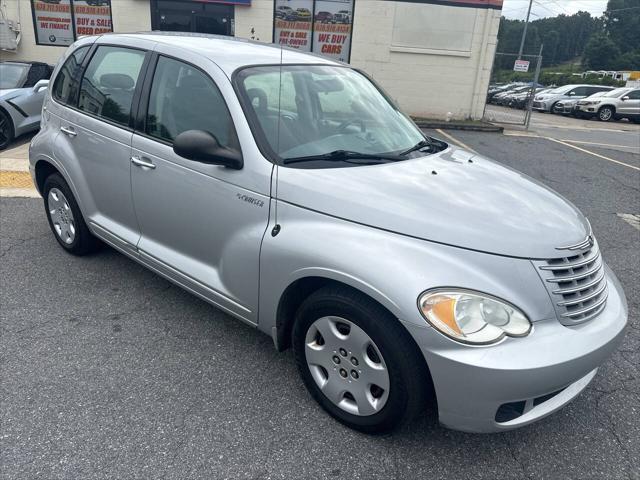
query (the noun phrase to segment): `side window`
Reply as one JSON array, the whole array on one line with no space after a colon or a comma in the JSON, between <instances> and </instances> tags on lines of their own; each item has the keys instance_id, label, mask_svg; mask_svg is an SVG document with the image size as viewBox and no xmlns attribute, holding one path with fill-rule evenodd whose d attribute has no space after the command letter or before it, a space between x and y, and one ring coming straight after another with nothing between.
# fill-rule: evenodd
<instances>
[{"instance_id":1,"label":"side window","mask_svg":"<svg viewBox=\"0 0 640 480\"><path fill-rule=\"evenodd\" d=\"M570 96L572 92L574 94L571 96L584 96L588 95L588 88L586 87L576 87L578 88L574 88L570 93Z\"/></svg>"},{"instance_id":2,"label":"side window","mask_svg":"<svg viewBox=\"0 0 640 480\"><path fill-rule=\"evenodd\" d=\"M630 92L626 95L628 96L630 100L640 100L640 90L634 90Z\"/></svg>"},{"instance_id":3,"label":"side window","mask_svg":"<svg viewBox=\"0 0 640 480\"><path fill-rule=\"evenodd\" d=\"M238 143L233 123L221 93L211 79L198 69L179 61L161 56L158 60L151 88L147 113L146 134L171 142L181 133L188 130L204 130L213 134L221 145L238 149Z\"/></svg>"},{"instance_id":4,"label":"side window","mask_svg":"<svg viewBox=\"0 0 640 480\"><path fill-rule=\"evenodd\" d=\"M600 92L606 92L611 90L609 90L597 87L590 87L589 86L587 95L589 95Z\"/></svg>"},{"instance_id":5,"label":"side window","mask_svg":"<svg viewBox=\"0 0 640 480\"><path fill-rule=\"evenodd\" d=\"M79 109L123 125L128 125L135 88L145 56L144 51L119 47L105 46L99 46L91 59L87 67L81 83L78 107Z\"/></svg>"},{"instance_id":6,"label":"side window","mask_svg":"<svg viewBox=\"0 0 640 480\"><path fill-rule=\"evenodd\" d=\"M84 46L74 51L68 58L60 69L55 79L52 91L53 97L60 102L65 104L69 102L71 92L74 85L74 81L78 74L83 60L89 49L89 46Z\"/></svg>"},{"instance_id":7,"label":"side window","mask_svg":"<svg viewBox=\"0 0 640 480\"><path fill-rule=\"evenodd\" d=\"M30 67L24 87L32 87L39 81L43 79L48 79L50 74L49 70L49 66L45 64L34 64Z\"/></svg>"}]
</instances>

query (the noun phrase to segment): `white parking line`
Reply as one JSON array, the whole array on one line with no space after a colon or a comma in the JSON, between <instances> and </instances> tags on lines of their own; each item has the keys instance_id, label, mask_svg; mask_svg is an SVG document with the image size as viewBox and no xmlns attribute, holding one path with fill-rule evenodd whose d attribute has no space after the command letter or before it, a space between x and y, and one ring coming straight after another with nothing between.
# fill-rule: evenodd
<instances>
[{"instance_id":1,"label":"white parking line","mask_svg":"<svg viewBox=\"0 0 640 480\"><path fill-rule=\"evenodd\" d=\"M473 153L478 154L478 152L473 149L459 140L449 134L448 134L441 129L436 129L436 131L450 140L459 146Z\"/></svg>"},{"instance_id":2,"label":"white parking line","mask_svg":"<svg viewBox=\"0 0 640 480\"><path fill-rule=\"evenodd\" d=\"M621 213L617 213L617 216L621 218L628 223L637 229L640 230L640 215L629 214Z\"/></svg>"},{"instance_id":3,"label":"white parking line","mask_svg":"<svg viewBox=\"0 0 640 480\"><path fill-rule=\"evenodd\" d=\"M640 150L640 144L637 146L630 146L611 144L603 143L589 142L576 140L566 139L562 139L561 141L572 143L576 143L586 145L592 145L597 146L610 147L635 150Z\"/></svg>"},{"instance_id":4,"label":"white parking line","mask_svg":"<svg viewBox=\"0 0 640 480\"><path fill-rule=\"evenodd\" d=\"M559 140L549 137L542 137L549 140L572 148L577 150L594 156L623 166L636 170L640 171L640 168L617 160L602 155L565 142L566 141Z\"/></svg>"}]
</instances>

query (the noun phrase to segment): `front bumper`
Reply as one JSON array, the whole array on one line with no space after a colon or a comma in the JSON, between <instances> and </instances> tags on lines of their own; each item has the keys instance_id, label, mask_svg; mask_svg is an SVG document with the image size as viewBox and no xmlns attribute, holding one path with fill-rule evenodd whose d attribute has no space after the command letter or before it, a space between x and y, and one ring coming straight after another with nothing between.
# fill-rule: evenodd
<instances>
[{"instance_id":1,"label":"front bumper","mask_svg":"<svg viewBox=\"0 0 640 480\"><path fill-rule=\"evenodd\" d=\"M490 347L474 347L464 346L441 335L432 328L405 323L406 327L418 343L430 369L437 397L440 423L450 428L472 432L497 432L530 424L558 410L578 395L588 384L595 375L598 367L613 353L621 341L627 321L627 309L623 291L614 274L607 268L609 295L606 308L594 319L578 326L565 327L556 318L535 322L532 334L524 338L508 338L501 343ZM521 414L505 421L497 414L505 404L524 406Z\"/></svg>"}]
</instances>

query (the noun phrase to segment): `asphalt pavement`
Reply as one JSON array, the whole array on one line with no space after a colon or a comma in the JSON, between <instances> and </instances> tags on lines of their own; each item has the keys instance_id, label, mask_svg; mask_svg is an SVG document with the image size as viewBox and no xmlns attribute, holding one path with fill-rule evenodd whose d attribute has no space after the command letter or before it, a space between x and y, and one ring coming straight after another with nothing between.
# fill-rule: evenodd
<instances>
[{"instance_id":1,"label":"asphalt pavement","mask_svg":"<svg viewBox=\"0 0 640 480\"><path fill-rule=\"evenodd\" d=\"M277 353L268 337L215 309L107 247L96 255L76 259L61 250L50 233L40 199L0 198L0 479L191 479L554 479L640 479L640 231L623 214L640 214L640 175L638 155L614 149L589 149L590 154L544 138L450 131L447 136L543 182L574 202L590 219L605 259L621 279L629 301L630 325L621 348L602 367L591 385L570 405L538 423L512 432L488 435L463 434L439 427L433 411L394 435L374 438L349 430L328 417L307 394L298 376L291 352Z\"/></svg>"}]
</instances>

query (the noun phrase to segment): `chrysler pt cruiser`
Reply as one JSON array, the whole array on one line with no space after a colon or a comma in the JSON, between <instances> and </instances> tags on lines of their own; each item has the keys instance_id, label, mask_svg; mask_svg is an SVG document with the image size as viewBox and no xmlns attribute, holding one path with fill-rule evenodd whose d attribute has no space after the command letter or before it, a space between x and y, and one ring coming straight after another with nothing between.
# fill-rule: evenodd
<instances>
[{"instance_id":1,"label":"chrysler pt cruiser","mask_svg":"<svg viewBox=\"0 0 640 480\"><path fill-rule=\"evenodd\" d=\"M42 129L30 144L30 168L54 236L63 249L78 256L93 252L102 241L229 314L271 336L277 350L292 348L303 381L313 398L333 417L351 427L371 434L390 431L430 406L446 427L475 432L501 431L529 424L563 407L585 388L621 340L627 320L626 302L619 282L603 260L589 222L573 205L541 184L491 160L426 136L365 73L328 59L268 45L211 36L147 33L86 37L72 45L57 66L43 108Z\"/></svg>"}]
</instances>

